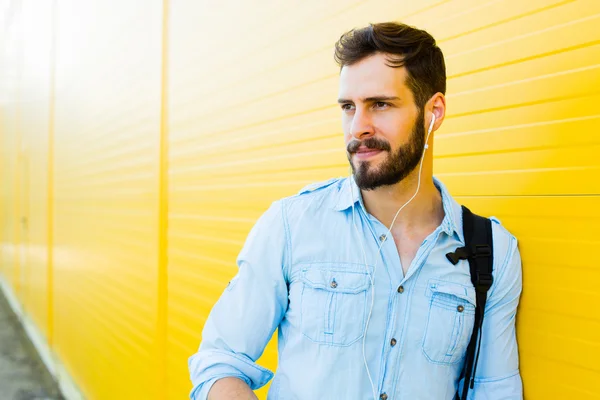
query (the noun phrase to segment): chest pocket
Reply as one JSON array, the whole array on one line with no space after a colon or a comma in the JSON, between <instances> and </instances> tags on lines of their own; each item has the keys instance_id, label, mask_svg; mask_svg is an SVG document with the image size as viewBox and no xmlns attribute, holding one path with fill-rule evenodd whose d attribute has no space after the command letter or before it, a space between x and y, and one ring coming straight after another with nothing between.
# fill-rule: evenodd
<instances>
[{"instance_id":1,"label":"chest pocket","mask_svg":"<svg viewBox=\"0 0 600 400\"><path fill-rule=\"evenodd\" d=\"M452 364L461 361L464 357L473 328L475 315L475 288L453 283L434 280L429 282L429 291L431 298L428 318L423 341L423 352L429 361L439 364Z\"/></svg>"},{"instance_id":2,"label":"chest pocket","mask_svg":"<svg viewBox=\"0 0 600 400\"><path fill-rule=\"evenodd\" d=\"M315 342L335 346L347 346L352 344L363 336L366 321L367 297L370 280L367 272L352 272L339 267L313 267L302 270L301 317L301 330L306 337Z\"/></svg>"}]
</instances>

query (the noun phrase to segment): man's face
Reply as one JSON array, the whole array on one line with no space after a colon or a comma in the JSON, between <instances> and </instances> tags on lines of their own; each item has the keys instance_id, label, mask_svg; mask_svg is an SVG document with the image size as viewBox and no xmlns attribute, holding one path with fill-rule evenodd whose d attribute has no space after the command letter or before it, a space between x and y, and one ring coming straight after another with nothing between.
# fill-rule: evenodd
<instances>
[{"instance_id":1,"label":"man's face","mask_svg":"<svg viewBox=\"0 0 600 400\"><path fill-rule=\"evenodd\" d=\"M407 72L405 68L391 68L386 65L383 53L378 53L353 65L343 67L340 76L339 100L342 111L342 122L348 158L352 168L357 185L364 190L371 190L384 185L390 185L400 182L418 166L421 159L425 139L424 114L415 104L412 92L406 85Z\"/></svg>"}]
</instances>

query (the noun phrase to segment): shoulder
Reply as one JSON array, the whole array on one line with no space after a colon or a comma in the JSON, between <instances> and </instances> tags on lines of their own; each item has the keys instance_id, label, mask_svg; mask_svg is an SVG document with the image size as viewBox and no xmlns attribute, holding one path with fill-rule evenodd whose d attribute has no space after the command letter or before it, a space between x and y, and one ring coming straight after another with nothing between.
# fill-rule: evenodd
<instances>
[{"instance_id":1,"label":"shoulder","mask_svg":"<svg viewBox=\"0 0 600 400\"><path fill-rule=\"evenodd\" d=\"M522 271L521 259L517 239L502 223L497 217L492 216L488 218L492 221L492 229L494 252L493 272L495 287L492 288L492 292L497 291L501 293L512 290L520 292Z\"/></svg>"},{"instance_id":2,"label":"shoulder","mask_svg":"<svg viewBox=\"0 0 600 400\"><path fill-rule=\"evenodd\" d=\"M337 186L336 184L342 183L346 178L336 177L338 178L333 178L326 180L312 183L302 188L296 195L297 196L307 195L307 194L321 191L332 186Z\"/></svg>"},{"instance_id":3,"label":"shoulder","mask_svg":"<svg viewBox=\"0 0 600 400\"><path fill-rule=\"evenodd\" d=\"M312 183L303 187L295 194L282 199L281 201L285 204L286 209L292 209L298 207L304 208L309 207L320 207L329 205L333 205L337 198L344 183L347 178L340 177Z\"/></svg>"},{"instance_id":4,"label":"shoulder","mask_svg":"<svg viewBox=\"0 0 600 400\"><path fill-rule=\"evenodd\" d=\"M502 223L496 216L490 216L489 218L492 224L492 233L495 259L504 264L518 246L517 239Z\"/></svg>"},{"instance_id":5,"label":"shoulder","mask_svg":"<svg viewBox=\"0 0 600 400\"><path fill-rule=\"evenodd\" d=\"M273 201L267 209L260 215L253 228L250 234L254 234L264 228L268 231L273 232L279 226L288 229L290 222L297 221L307 218L316 217L322 217L326 211L332 208L328 205L334 205L338 198L337 194L345 178L334 178L328 180L313 183L304 187L296 194Z\"/></svg>"},{"instance_id":6,"label":"shoulder","mask_svg":"<svg viewBox=\"0 0 600 400\"><path fill-rule=\"evenodd\" d=\"M493 246L494 270L495 271L503 265L507 259L517 246L517 239L502 223L499 218L492 216L486 216L486 215L471 211L474 217L479 219L483 218L487 219L491 222ZM464 229L465 223L467 216L464 212L465 208L463 205L462 216L460 223L456 222L460 229Z\"/></svg>"}]
</instances>

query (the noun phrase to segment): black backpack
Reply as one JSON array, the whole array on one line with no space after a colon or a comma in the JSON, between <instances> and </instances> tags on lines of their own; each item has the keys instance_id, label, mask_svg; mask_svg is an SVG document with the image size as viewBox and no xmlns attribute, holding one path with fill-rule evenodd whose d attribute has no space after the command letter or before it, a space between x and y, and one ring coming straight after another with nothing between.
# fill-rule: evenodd
<instances>
[{"instance_id":1,"label":"black backpack","mask_svg":"<svg viewBox=\"0 0 600 400\"><path fill-rule=\"evenodd\" d=\"M445 255L455 266L461 260L469 260L471 280L476 292L476 299L475 320L473 330L469 344L467 348L464 366L461 375L464 379L462 395L457 392L454 400L466 400L469 388L474 388L474 379L481 345L482 329L487 293L493 282L493 244L491 220L474 214L466 207L462 205L463 215L463 232L465 239L465 247L458 248L452 253Z\"/></svg>"}]
</instances>

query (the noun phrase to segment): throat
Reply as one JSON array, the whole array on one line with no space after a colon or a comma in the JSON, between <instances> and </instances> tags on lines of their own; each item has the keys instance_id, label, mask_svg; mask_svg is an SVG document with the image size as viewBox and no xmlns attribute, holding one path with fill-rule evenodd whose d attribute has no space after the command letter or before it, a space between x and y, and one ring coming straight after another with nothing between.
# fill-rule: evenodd
<instances>
[{"instance_id":1,"label":"throat","mask_svg":"<svg viewBox=\"0 0 600 400\"><path fill-rule=\"evenodd\" d=\"M403 238L396 238L396 235L394 235L394 239L400 260L403 273L404 276L406 276L415 257L425 237L419 240Z\"/></svg>"},{"instance_id":2,"label":"throat","mask_svg":"<svg viewBox=\"0 0 600 400\"><path fill-rule=\"evenodd\" d=\"M401 264L404 277L410 269L411 265L425 240L438 228L441 223L439 224L433 224L427 227L420 229L413 229L410 231L402 231L396 230L392 232L392 234Z\"/></svg>"}]
</instances>

